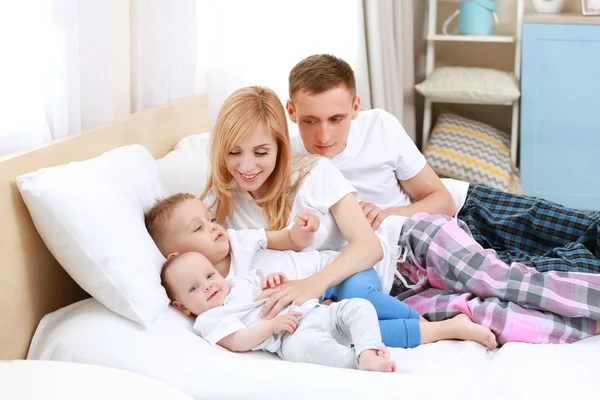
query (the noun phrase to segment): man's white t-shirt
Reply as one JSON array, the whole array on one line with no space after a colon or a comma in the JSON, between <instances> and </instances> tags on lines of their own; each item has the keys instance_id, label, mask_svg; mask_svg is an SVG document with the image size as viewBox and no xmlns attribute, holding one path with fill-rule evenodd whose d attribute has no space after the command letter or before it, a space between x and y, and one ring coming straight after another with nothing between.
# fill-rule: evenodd
<instances>
[{"instance_id":1,"label":"man's white t-shirt","mask_svg":"<svg viewBox=\"0 0 600 400\"><path fill-rule=\"evenodd\" d=\"M408 180L417 175L426 166L426 160L394 115L380 109L361 111L357 118L352 121L346 148L331 160L358 192L357 200L371 202L383 209L409 205L411 200L408 194L399 184L398 180ZM442 179L454 199L458 211L463 206L466 199L468 188L468 182L451 179ZM300 136L296 136L291 139L294 154L308 154Z\"/></svg>"},{"instance_id":2,"label":"man's white t-shirt","mask_svg":"<svg viewBox=\"0 0 600 400\"><path fill-rule=\"evenodd\" d=\"M225 299L223 306L213 308L196 317L194 328L204 339L214 346L219 341L225 337L240 330L257 325L266 321L258 316L263 305L268 299L253 301L260 292L260 279L252 274L241 277L234 277L228 280L230 287L230 293ZM278 315L286 314L291 311L298 311L304 315L314 308L319 306L318 299L311 299L299 306L292 306L284 308ZM275 353L281 346L281 334L270 337L252 350L264 350Z\"/></svg>"}]
</instances>

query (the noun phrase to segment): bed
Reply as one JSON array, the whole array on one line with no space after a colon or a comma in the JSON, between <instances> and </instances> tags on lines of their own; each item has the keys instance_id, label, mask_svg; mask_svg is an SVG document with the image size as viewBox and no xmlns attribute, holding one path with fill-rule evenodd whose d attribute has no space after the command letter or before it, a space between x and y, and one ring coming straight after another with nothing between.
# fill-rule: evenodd
<instances>
[{"instance_id":1,"label":"bed","mask_svg":"<svg viewBox=\"0 0 600 400\"><path fill-rule=\"evenodd\" d=\"M170 307L145 326L115 313L90 296L65 272L40 236L16 183L17 177L45 168L91 159L111 150L135 144L142 145L156 160L165 157L182 139L209 130L207 95L196 95L169 104L140 112L84 133L52 142L44 146L0 159L0 178L3 188L0 198L2 259L0 263L0 360L36 360L91 364L135 372L166 383L197 399L230 399L323 398L333 396L340 398L469 398L473 397L526 399L572 397L597 394L596 380L600 355L600 338L595 337L569 345L532 345L511 343L490 352L475 343L448 341L407 349L392 349L399 372L392 374L373 373L284 362L271 355L261 353L233 354L219 348L212 348L192 331L190 321Z\"/></svg>"}]
</instances>

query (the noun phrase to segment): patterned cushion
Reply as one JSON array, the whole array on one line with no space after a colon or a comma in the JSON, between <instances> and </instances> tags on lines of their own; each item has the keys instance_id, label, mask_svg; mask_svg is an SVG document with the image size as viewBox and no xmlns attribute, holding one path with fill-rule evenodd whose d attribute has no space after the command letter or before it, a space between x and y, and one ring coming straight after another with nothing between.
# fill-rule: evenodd
<instances>
[{"instance_id":1,"label":"patterned cushion","mask_svg":"<svg viewBox=\"0 0 600 400\"><path fill-rule=\"evenodd\" d=\"M444 112L440 116L430 136L428 145L424 153L429 164L439 175L472 182L481 183L503 190L508 191L511 178L510 139L508 135L486 124L450 113Z\"/></svg>"}]
</instances>

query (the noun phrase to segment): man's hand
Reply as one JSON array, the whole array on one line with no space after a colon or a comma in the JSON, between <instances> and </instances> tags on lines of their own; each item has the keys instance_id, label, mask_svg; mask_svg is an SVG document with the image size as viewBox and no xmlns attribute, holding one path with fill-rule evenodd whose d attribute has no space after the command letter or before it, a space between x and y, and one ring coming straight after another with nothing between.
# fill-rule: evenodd
<instances>
[{"instance_id":1,"label":"man's hand","mask_svg":"<svg viewBox=\"0 0 600 400\"><path fill-rule=\"evenodd\" d=\"M272 321L272 330L274 335L277 335L283 332L287 332L292 335L296 330L298 326L298 317L302 316L302 313L298 312L292 312L285 314L281 315L273 320Z\"/></svg>"},{"instance_id":2,"label":"man's hand","mask_svg":"<svg viewBox=\"0 0 600 400\"><path fill-rule=\"evenodd\" d=\"M368 221L372 225L373 230L377 230L385 218L392 214L387 210L383 210L378 207L374 204L366 201L362 201L358 203L361 207L365 216L366 216Z\"/></svg>"},{"instance_id":3,"label":"man's hand","mask_svg":"<svg viewBox=\"0 0 600 400\"><path fill-rule=\"evenodd\" d=\"M308 211L302 211L297 213L294 219L294 224L290 230L290 237L292 241L299 250L301 250L309 246L312 242L314 237L314 233L319 229L320 222L317 216Z\"/></svg>"},{"instance_id":4,"label":"man's hand","mask_svg":"<svg viewBox=\"0 0 600 400\"><path fill-rule=\"evenodd\" d=\"M275 287L287 282L287 278L285 274L283 273L272 273L267 276L261 283L261 289L263 290L271 288L275 288Z\"/></svg>"}]
</instances>

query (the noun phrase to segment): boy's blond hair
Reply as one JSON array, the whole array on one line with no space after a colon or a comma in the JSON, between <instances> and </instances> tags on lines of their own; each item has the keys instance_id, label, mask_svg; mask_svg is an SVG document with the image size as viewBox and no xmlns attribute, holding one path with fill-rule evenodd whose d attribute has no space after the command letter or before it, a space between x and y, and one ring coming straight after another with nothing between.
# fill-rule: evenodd
<instances>
[{"instance_id":1,"label":"boy's blond hair","mask_svg":"<svg viewBox=\"0 0 600 400\"><path fill-rule=\"evenodd\" d=\"M281 230L287 225L291 210L290 195L295 192L303 179L303 173L292 185L292 156L286 114L281 101L275 92L265 87L251 86L239 89L226 99L221 108L211 136L210 151L211 168L206 188L200 199L204 200L211 191L215 196L215 202L208 207L214 209L216 221L222 225L233 212L234 195L237 187L237 183L226 167L226 159L231 148L250 134L259 126L272 135L277 145L276 167L264 183L267 189L263 197L254 200L262 208L269 230Z\"/></svg>"},{"instance_id":2,"label":"boy's blond hair","mask_svg":"<svg viewBox=\"0 0 600 400\"><path fill-rule=\"evenodd\" d=\"M353 100L356 95L356 83L354 73L350 65L345 61L332 55L326 54L318 54L309 56L294 66L289 75L289 97L292 102L294 101L294 95L299 92L306 92L312 94L318 94L343 85L350 93Z\"/></svg>"},{"instance_id":3,"label":"boy's blond hair","mask_svg":"<svg viewBox=\"0 0 600 400\"><path fill-rule=\"evenodd\" d=\"M166 227L175 210L179 205L188 200L197 200L198 198L191 194L187 193L178 193L157 201L151 209L145 214L144 218L146 228L159 249L162 253L163 244L165 239Z\"/></svg>"}]
</instances>

